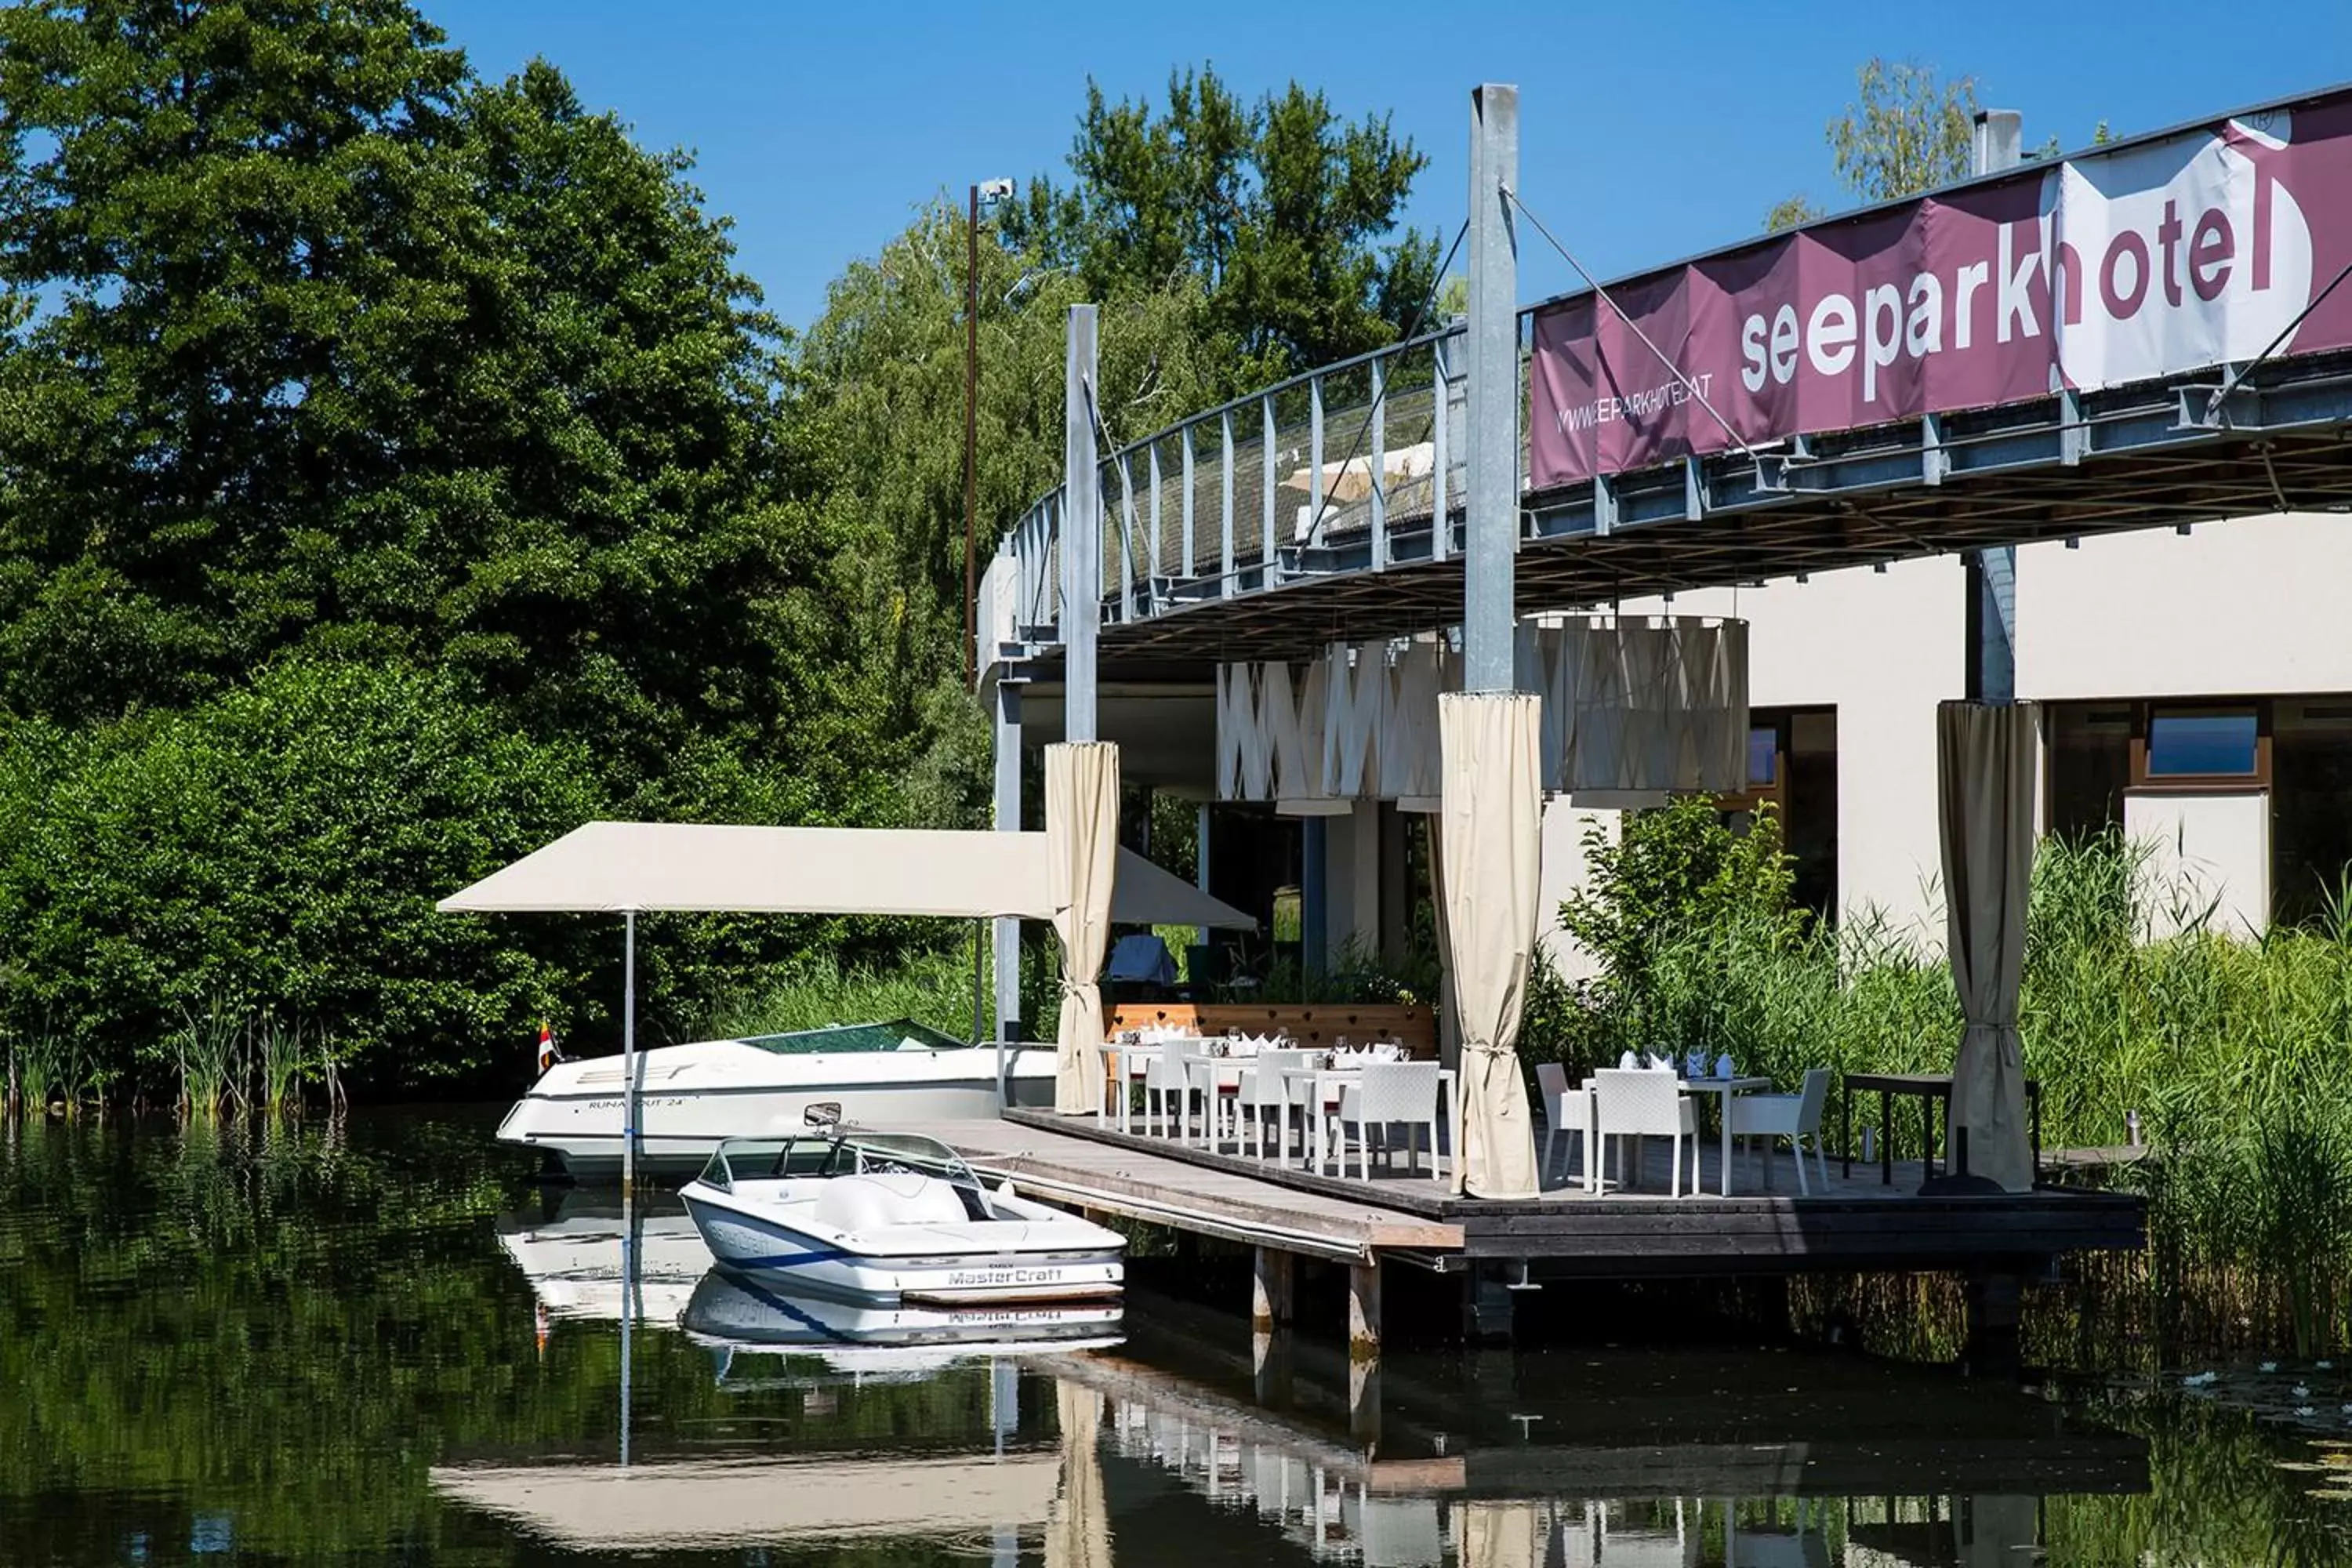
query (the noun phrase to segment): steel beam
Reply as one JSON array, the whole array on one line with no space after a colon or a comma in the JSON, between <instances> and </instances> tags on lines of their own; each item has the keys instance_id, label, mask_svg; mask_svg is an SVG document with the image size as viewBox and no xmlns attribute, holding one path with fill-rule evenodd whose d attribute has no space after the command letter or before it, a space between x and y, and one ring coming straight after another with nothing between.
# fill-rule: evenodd
<instances>
[{"instance_id":1,"label":"steel beam","mask_svg":"<svg viewBox=\"0 0 2352 1568\"><path fill-rule=\"evenodd\" d=\"M1519 400L1516 248L1508 196L1517 184L1518 118L1517 87L1488 82L1472 93L1472 172L1469 209L1468 460L1465 561L1464 686L1469 691L1506 691L1515 689L1515 566L1519 510L1517 410Z\"/></svg>"},{"instance_id":2,"label":"steel beam","mask_svg":"<svg viewBox=\"0 0 2352 1568\"><path fill-rule=\"evenodd\" d=\"M1066 659L1066 738L1076 742L1097 740L1097 637L1102 602L1101 543L1102 520L1098 466L1092 413L1097 370L1096 306L1079 303L1069 308L1066 348L1065 506L1061 531L1062 597L1059 631Z\"/></svg>"},{"instance_id":3,"label":"steel beam","mask_svg":"<svg viewBox=\"0 0 2352 1568\"><path fill-rule=\"evenodd\" d=\"M2001 545L1974 552L1965 558L1964 693L1970 701L2002 704L2015 701L2016 555L2013 546ZM2015 110L1980 110L1976 116L1972 146L1973 174L1980 176L2016 167L2022 160L2021 116ZM1931 415L1923 423L1923 483L1938 486L1950 470L1950 459L1942 448L1942 423Z\"/></svg>"},{"instance_id":4,"label":"steel beam","mask_svg":"<svg viewBox=\"0 0 2352 1568\"><path fill-rule=\"evenodd\" d=\"M1022 737L1022 686L1000 679L996 689L993 826L997 831L1017 831L1021 828ZM1019 919L1007 917L992 921L995 1039L1009 1044L1015 1038L1020 1016L1021 960Z\"/></svg>"}]
</instances>

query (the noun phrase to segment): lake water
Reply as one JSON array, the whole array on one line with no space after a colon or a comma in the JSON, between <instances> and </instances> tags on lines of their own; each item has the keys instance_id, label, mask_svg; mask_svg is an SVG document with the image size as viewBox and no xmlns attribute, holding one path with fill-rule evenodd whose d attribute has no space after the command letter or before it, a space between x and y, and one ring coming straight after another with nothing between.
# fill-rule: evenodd
<instances>
[{"instance_id":1,"label":"lake water","mask_svg":"<svg viewBox=\"0 0 2352 1568\"><path fill-rule=\"evenodd\" d=\"M542 1196L478 1116L438 1113L257 1131L27 1126L0 1143L0 1563L983 1563L1095 1568L1326 1562L1379 1568L1890 1568L1894 1565L2294 1563L2352 1561L2351 1458L2322 1432L2285 1433L2159 1381L2079 1376L2059 1393L1968 1383L1948 1373L1808 1346L1552 1347L1390 1355L1355 1410L1344 1352L1311 1334L1268 1358L1239 1316L1181 1297L1184 1265L1146 1261L1122 1321L928 1323L931 1344L857 1342L877 1321L713 1278L673 1197L634 1215L639 1268L625 1286L616 1195Z\"/></svg>"}]
</instances>

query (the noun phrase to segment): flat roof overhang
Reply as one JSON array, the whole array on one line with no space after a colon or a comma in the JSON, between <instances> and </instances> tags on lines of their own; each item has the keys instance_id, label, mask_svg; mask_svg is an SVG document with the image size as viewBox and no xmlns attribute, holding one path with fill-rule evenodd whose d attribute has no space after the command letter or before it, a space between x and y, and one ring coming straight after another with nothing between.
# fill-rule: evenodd
<instances>
[{"instance_id":1,"label":"flat roof overhang","mask_svg":"<svg viewBox=\"0 0 2352 1568\"><path fill-rule=\"evenodd\" d=\"M2070 394L1720 454L1525 497L1515 584L1519 613L1605 609L1618 601L1974 550L2271 513L2352 510L2352 353L2333 353L2264 363L2216 404L2227 378L2221 369L2092 394ZM1388 518L1389 566L1373 571L1370 538L1337 535L1319 546L1277 549L1271 582L1262 559L1244 563L1223 596L1139 594L1135 618L1122 619L1118 595L1107 596L1098 646L1104 679L1192 676L1220 661L1311 658L1328 644L1431 631L1458 623L1462 608L1461 512L1451 507L1438 560L1429 512ZM1051 628L1038 628L1028 669L1042 676L1061 663Z\"/></svg>"}]
</instances>

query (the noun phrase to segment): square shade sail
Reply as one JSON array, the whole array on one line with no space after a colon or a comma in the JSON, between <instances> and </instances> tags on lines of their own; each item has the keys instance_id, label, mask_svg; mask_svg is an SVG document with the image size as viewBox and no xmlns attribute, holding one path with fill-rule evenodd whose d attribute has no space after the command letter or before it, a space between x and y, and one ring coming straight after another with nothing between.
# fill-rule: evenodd
<instances>
[{"instance_id":1,"label":"square shade sail","mask_svg":"<svg viewBox=\"0 0 2352 1568\"><path fill-rule=\"evenodd\" d=\"M1051 919L1045 833L592 822L437 903L441 911L476 913L675 911ZM1254 929L1255 920L1123 847L1118 851L1110 914L1113 923Z\"/></svg>"}]
</instances>

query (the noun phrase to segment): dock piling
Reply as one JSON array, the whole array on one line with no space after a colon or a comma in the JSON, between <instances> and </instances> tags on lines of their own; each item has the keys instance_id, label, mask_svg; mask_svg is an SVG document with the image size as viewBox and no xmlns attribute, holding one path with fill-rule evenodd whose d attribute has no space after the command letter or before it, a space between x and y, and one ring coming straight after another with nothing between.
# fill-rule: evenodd
<instances>
[{"instance_id":1,"label":"dock piling","mask_svg":"<svg viewBox=\"0 0 2352 1568\"><path fill-rule=\"evenodd\" d=\"M2022 1278L2017 1273L1986 1270L1970 1274L1966 1288L1966 1364L1972 1376L2013 1379L2022 1366L2021 1331Z\"/></svg>"},{"instance_id":2,"label":"dock piling","mask_svg":"<svg viewBox=\"0 0 2352 1568\"><path fill-rule=\"evenodd\" d=\"M1349 1266L1348 1292L1349 1350L1351 1361L1374 1361L1380 1354L1382 1332L1381 1283L1379 1259L1376 1255L1369 1261Z\"/></svg>"},{"instance_id":3,"label":"dock piling","mask_svg":"<svg viewBox=\"0 0 2352 1568\"><path fill-rule=\"evenodd\" d=\"M1252 1308L1253 1329L1260 1331L1288 1328L1294 1321L1296 1255L1261 1243L1255 1250Z\"/></svg>"}]
</instances>

